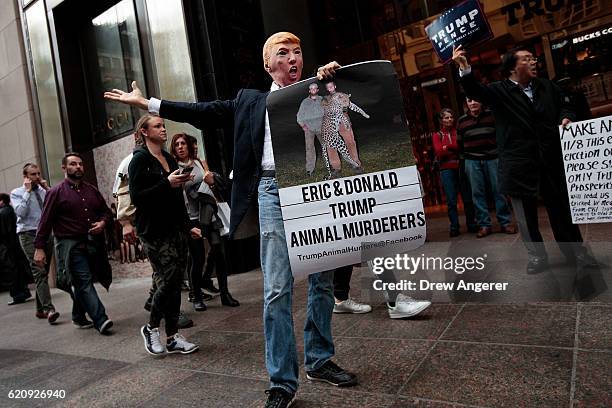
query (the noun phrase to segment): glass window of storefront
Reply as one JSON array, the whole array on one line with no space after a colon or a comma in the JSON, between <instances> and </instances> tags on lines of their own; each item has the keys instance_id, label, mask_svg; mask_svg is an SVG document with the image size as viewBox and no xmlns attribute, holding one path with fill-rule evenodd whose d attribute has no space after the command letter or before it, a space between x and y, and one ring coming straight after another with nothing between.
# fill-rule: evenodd
<instances>
[{"instance_id":1,"label":"glass window of storefront","mask_svg":"<svg viewBox=\"0 0 612 408\"><path fill-rule=\"evenodd\" d=\"M373 42L371 58L388 59L393 63L400 80L415 153L420 163L427 163L431 143L429 135L438 128L436 116L440 109L446 107L455 109L458 115L463 114L464 102L455 64L444 66L439 62L425 34L424 27L445 10L458 4L463 0L422 1L418 0L363 0L341 1L308 0L316 14L314 28L317 46L323 61L336 59L344 64L365 60L364 55L356 51L363 44ZM516 0L482 2L495 38L469 49L469 58L476 74L484 83L503 79L500 69L501 55L509 49L518 46L528 48L538 59L538 75L552 79L560 79L563 71L574 80L578 79L579 88L588 97L592 114L598 116L612 113L601 107L612 106L610 101L612 77L609 60L609 46L612 35L604 35L604 29L610 26L609 0L547 1L529 2ZM580 43L556 49L550 47L567 39L571 40L577 36L581 39ZM338 16L351 15L351 25ZM354 27L360 28L358 32L349 30ZM431 170L425 165L425 173Z\"/></svg>"},{"instance_id":2,"label":"glass window of storefront","mask_svg":"<svg viewBox=\"0 0 612 408\"><path fill-rule=\"evenodd\" d=\"M183 21L183 8L180 0L147 0L147 7L151 41L154 51L154 59L160 95L159 96L169 100L188 101L192 102L196 100L189 47L185 25ZM170 139L173 134L184 132L199 138L198 146L200 157L204 158L204 144L201 139L201 132L189 124L167 121L166 126ZM174 24L167 24L170 20Z\"/></svg>"},{"instance_id":3,"label":"glass window of storefront","mask_svg":"<svg viewBox=\"0 0 612 408\"><path fill-rule=\"evenodd\" d=\"M598 115L612 112L610 101L612 97L612 64L610 56L612 41L612 24L582 32L551 42L551 49L557 80L562 78L571 83L572 87L582 92L587 99L592 111Z\"/></svg>"},{"instance_id":4,"label":"glass window of storefront","mask_svg":"<svg viewBox=\"0 0 612 408\"><path fill-rule=\"evenodd\" d=\"M260 46L266 36L280 29L295 30L304 40L304 46L309 52L308 64L317 65L336 59L343 65L373 59L388 59L393 63L399 78L416 154L424 156L430 144L430 134L438 128L435 118L441 108L452 107L461 115L464 101L454 65L441 65L432 49L423 29L440 13L462 0L301 0L293 7L284 7L281 1L192 2L183 0L101 0L97 2L82 2L78 0L58 0L53 12L57 43L62 64L58 65L60 98L64 89L66 141L81 149L94 148L128 134L132 129L138 112L122 105L105 102L100 96L107 88L128 89L133 80L138 81L144 92L143 63L151 95L169 99L191 101L216 97L233 97L237 89L244 86L266 89L270 79L261 68ZM483 2L495 38L468 51L475 73L485 82L500 80L500 55L516 45L530 49L538 58L539 74L551 79L570 78L586 96L595 116L610 114L612 78L609 54L611 18L608 0L526 2L517 0ZM188 125L169 123L169 135L183 130L200 137L200 132ZM73 14L80 6L85 23L69 29ZM221 140L217 145L222 147L230 162L231 144ZM296 23L296 13L308 17ZM78 45L66 46L78 36Z\"/></svg>"},{"instance_id":5,"label":"glass window of storefront","mask_svg":"<svg viewBox=\"0 0 612 408\"><path fill-rule=\"evenodd\" d=\"M60 107L51 46L45 11L45 5L43 1L38 1L30 6L25 13L25 17L31 53L31 62L34 86L36 92L38 105L44 150L40 152L44 158L50 183L56 183L63 179L63 174L58 164L63 156L65 147L60 111Z\"/></svg>"},{"instance_id":6,"label":"glass window of storefront","mask_svg":"<svg viewBox=\"0 0 612 408\"><path fill-rule=\"evenodd\" d=\"M83 50L88 62L85 66L89 99L92 131L95 145L99 145L116 137L132 130L139 115L138 110L124 105L106 101L99 96L106 90L115 88L120 89L130 89L131 82L136 80L141 88L145 85L136 20L136 16L132 0L122 0L121 2L92 19L84 38Z\"/></svg>"}]
</instances>

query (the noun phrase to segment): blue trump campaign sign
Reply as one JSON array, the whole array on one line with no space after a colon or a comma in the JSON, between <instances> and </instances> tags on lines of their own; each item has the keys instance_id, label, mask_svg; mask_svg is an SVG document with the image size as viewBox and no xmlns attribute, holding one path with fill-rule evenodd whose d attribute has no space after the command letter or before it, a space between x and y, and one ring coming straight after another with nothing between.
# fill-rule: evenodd
<instances>
[{"instance_id":1,"label":"blue trump campaign sign","mask_svg":"<svg viewBox=\"0 0 612 408\"><path fill-rule=\"evenodd\" d=\"M493 37L493 34L480 3L478 0L467 0L454 7L449 9L443 13L429 25L425 29L434 49L443 63L449 62L452 57L453 46L463 45L464 47L470 45L472 46L485 41Z\"/></svg>"}]
</instances>

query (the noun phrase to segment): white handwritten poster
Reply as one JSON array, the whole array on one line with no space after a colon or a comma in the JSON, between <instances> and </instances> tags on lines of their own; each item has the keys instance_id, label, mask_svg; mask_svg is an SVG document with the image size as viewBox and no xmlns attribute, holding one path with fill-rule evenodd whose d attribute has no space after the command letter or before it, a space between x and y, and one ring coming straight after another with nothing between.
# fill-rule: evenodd
<instances>
[{"instance_id":1,"label":"white handwritten poster","mask_svg":"<svg viewBox=\"0 0 612 408\"><path fill-rule=\"evenodd\" d=\"M561 138L566 179L573 222L577 224L612 222L612 116L606 117L572 123L565 128L559 127Z\"/></svg>"}]
</instances>

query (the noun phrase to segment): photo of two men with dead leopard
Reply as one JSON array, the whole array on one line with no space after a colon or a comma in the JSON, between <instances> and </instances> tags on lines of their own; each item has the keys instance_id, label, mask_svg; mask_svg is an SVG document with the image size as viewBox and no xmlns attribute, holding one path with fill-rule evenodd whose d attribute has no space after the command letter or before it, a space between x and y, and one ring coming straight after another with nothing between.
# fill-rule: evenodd
<instances>
[{"instance_id":1,"label":"photo of two men with dead leopard","mask_svg":"<svg viewBox=\"0 0 612 408\"><path fill-rule=\"evenodd\" d=\"M331 81L321 81L311 78L270 93L267 99L267 104L276 168L276 177L281 188L414 165L414 158L397 77L391 63L387 61L370 61L339 68Z\"/></svg>"}]
</instances>

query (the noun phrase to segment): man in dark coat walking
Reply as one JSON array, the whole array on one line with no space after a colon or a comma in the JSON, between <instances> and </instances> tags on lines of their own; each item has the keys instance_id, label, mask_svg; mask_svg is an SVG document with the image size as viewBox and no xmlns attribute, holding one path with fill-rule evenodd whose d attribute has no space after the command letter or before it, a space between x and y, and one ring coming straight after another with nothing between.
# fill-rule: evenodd
<instances>
[{"instance_id":1,"label":"man in dark coat walking","mask_svg":"<svg viewBox=\"0 0 612 408\"><path fill-rule=\"evenodd\" d=\"M105 226L111 222L112 214L100 192L92 185L83 180L85 169L81 155L75 152L69 152L62 158L62 169L65 175L63 181L48 191L34 242L35 249L33 262L40 267L44 267L47 262L45 248L52 231L55 238L55 246L57 265L57 286L70 294L73 301L72 318L74 325L80 329L96 328L101 334L106 335L114 323L109 318L93 284L95 277L108 291L112 278L112 271L108 261L103 235ZM86 319L86 312L93 321Z\"/></svg>"},{"instance_id":2,"label":"man in dark coat walking","mask_svg":"<svg viewBox=\"0 0 612 408\"><path fill-rule=\"evenodd\" d=\"M26 302L26 300L32 296L28 288L28 284L31 280L31 273L28 261L20 246L16 230L16 222L17 218L14 210L10 203L10 198L8 194L0 193L0 282L10 287L9 293L12 299L7 305L13 305Z\"/></svg>"},{"instance_id":3,"label":"man in dark coat walking","mask_svg":"<svg viewBox=\"0 0 612 408\"><path fill-rule=\"evenodd\" d=\"M558 131L558 125L565 126L575 119L575 115L563 97L561 89L551 81L537 77L537 59L527 50L518 48L510 51L502 57L502 68L507 79L486 85L479 83L472 73L463 49L459 46L454 49L453 60L459 65L461 82L467 96L491 107L495 117L499 160L499 181L501 193L510 196L521 235L529 254L527 273L531 274L540 272L549 266L538 224L538 193L543 198L555 239L568 260L583 264L593 262L582 243L582 238L579 228L572 221L564 172L560 139Z\"/></svg>"}]
</instances>

